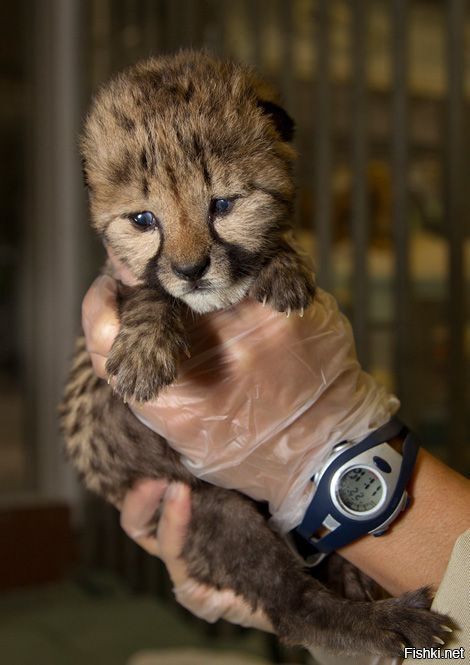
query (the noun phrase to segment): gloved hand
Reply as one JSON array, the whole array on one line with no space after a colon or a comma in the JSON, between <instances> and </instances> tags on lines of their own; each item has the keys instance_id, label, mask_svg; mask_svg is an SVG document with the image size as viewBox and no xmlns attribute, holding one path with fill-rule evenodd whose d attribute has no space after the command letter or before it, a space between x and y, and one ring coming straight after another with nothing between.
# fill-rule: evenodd
<instances>
[{"instance_id":1,"label":"gloved hand","mask_svg":"<svg viewBox=\"0 0 470 665\"><path fill-rule=\"evenodd\" d=\"M184 560L180 557L183 547L191 512L189 487L181 483L173 483L168 486L168 482L161 480L144 480L139 482L127 493L121 509L121 524L126 533L150 554L160 557L166 566L174 586L173 590L178 602L195 615L212 623L221 618L236 624L272 632L272 625L261 609L253 611L247 602L231 590L218 590L199 583L189 577ZM163 505L156 538L147 532L162 499Z\"/></svg>"},{"instance_id":2,"label":"gloved hand","mask_svg":"<svg viewBox=\"0 0 470 665\"><path fill-rule=\"evenodd\" d=\"M303 318L293 315L289 318L248 299L229 309L199 317L188 316L192 358L182 361L177 383L163 391L155 402L129 405L137 416L149 427L163 436L182 454L183 463L197 477L226 488L236 489L255 499L268 501L275 528L285 533L300 523L313 494L312 476L336 443L345 440L358 441L385 423L398 410L399 402L361 369L356 357L350 324L340 312L333 296L318 289L314 303ZM116 282L103 276L93 284L84 301L83 322L88 348L91 352L96 373L106 379L104 365L119 325L115 306Z\"/></svg>"}]
</instances>

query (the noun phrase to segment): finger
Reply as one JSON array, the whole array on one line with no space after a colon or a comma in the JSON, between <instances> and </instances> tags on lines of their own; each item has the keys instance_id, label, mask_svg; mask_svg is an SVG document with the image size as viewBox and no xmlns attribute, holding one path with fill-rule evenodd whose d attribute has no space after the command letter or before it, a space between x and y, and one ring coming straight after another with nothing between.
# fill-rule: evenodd
<instances>
[{"instance_id":1,"label":"finger","mask_svg":"<svg viewBox=\"0 0 470 665\"><path fill-rule=\"evenodd\" d=\"M94 372L99 378L108 380L108 374L106 370L106 363L107 357L96 353L89 353L90 357L93 367Z\"/></svg>"},{"instance_id":2,"label":"finger","mask_svg":"<svg viewBox=\"0 0 470 665\"><path fill-rule=\"evenodd\" d=\"M107 276L100 276L93 283L86 294L82 306L82 324L86 340L87 348L90 353L96 353L106 357L110 350L119 329L119 321L117 309L117 286L115 280Z\"/></svg>"},{"instance_id":3,"label":"finger","mask_svg":"<svg viewBox=\"0 0 470 665\"><path fill-rule=\"evenodd\" d=\"M172 483L165 494L164 505L157 532L157 540L159 544L159 555L164 561L175 586L182 584L188 577L186 565L181 558L191 514L190 488L182 483Z\"/></svg>"},{"instance_id":4,"label":"finger","mask_svg":"<svg viewBox=\"0 0 470 665\"><path fill-rule=\"evenodd\" d=\"M132 273L130 269L126 265L120 261L109 245L105 245L109 260L112 267L114 277L119 280L125 284L131 286L136 286L139 282Z\"/></svg>"},{"instance_id":5,"label":"finger","mask_svg":"<svg viewBox=\"0 0 470 665\"><path fill-rule=\"evenodd\" d=\"M150 536L149 532L152 528L152 523L168 485L168 480L155 480L147 479L138 482L134 487L127 492L122 505L121 516L121 526L128 536L140 544L141 541L147 542L148 539L155 541L155 537Z\"/></svg>"},{"instance_id":6,"label":"finger","mask_svg":"<svg viewBox=\"0 0 470 665\"><path fill-rule=\"evenodd\" d=\"M232 307L214 311L195 318L188 310L185 323L192 339L191 349L199 343L205 348L211 339L219 344L257 326L261 325L274 316L278 316L278 313L250 298L245 298Z\"/></svg>"},{"instance_id":7,"label":"finger","mask_svg":"<svg viewBox=\"0 0 470 665\"><path fill-rule=\"evenodd\" d=\"M213 623L222 618L230 622L246 627L252 627L269 632L274 632L273 627L263 610L259 607L255 612L246 600L229 589L219 590L199 583L189 577L180 585L173 590L176 598L179 603L194 614L208 622Z\"/></svg>"},{"instance_id":8,"label":"finger","mask_svg":"<svg viewBox=\"0 0 470 665\"><path fill-rule=\"evenodd\" d=\"M254 628L268 632L274 632L273 626L264 611L259 606L254 612L248 602L241 597L237 595L231 590L219 592L225 596L225 604L226 608L222 616L225 620L238 625L249 628Z\"/></svg>"},{"instance_id":9,"label":"finger","mask_svg":"<svg viewBox=\"0 0 470 665\"><path fill-rule=\"evenodd\" d=\"M158 542L155 536L142 536L133 538L134 542L136 543L149 554L156 557L160 558L160 554Z\"/></svg>"}]
</instances>

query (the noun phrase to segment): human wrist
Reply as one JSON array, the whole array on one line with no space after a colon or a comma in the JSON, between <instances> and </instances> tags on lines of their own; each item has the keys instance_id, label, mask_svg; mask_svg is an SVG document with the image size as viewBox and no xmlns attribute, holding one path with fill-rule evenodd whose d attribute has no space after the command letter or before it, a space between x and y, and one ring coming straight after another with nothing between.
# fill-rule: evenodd
<instances>
[{"instance_id":1,"label":"human wrist","mask_svg":"<svg viewBox=\"0 0 470 665\"><path fill-rule=\"evenodd\" d=\"M470 525L470 482L440 462L425 450L420 449L409 489L413 504L394 523L391 529L380 539L367 535L339 550L340 554L375 580L394 596L427 585L437 588L445 571L454 544L459 535Z\"/></svg>"},{"instance_id":2,"label":"human wrist","mask_svg":"<svg viewBox=\"0 0 470 665\"><path fill-rule=\"evenodd\" d=\"M318 563L329 553L339 549L367 534L382 536L409 505L408 485L413 472L419 447L418 439L398 418L394 417L359 442L343 441L336 444L313 478L315 491L302 520L292 533L299 551L309 564Z\"/></svg>"}]
</instances>

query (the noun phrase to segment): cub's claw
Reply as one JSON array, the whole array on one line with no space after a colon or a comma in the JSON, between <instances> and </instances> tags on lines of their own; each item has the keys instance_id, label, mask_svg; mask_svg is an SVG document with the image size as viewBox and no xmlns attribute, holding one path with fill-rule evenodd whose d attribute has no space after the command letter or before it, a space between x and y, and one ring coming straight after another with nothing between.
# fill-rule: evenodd
<instances>
[{"instance_id":1,"label":"cub's claw","mask_svg":"<svg viewBox=\"0 0 470 665\"><path fill-rule=\"evenodd\" d=\"M294 247L286 243L283 250L278 253L263 267L253 283L249 292L250 296L264 305L268 304L273 309L280 312L284 312L288 316L295 311L302 311L311 305L315 292L315 284L313 272L303 256L296 251Z\"/></svg>"},{"instance_id":2,"label":"cub's claw","mask_svg":"<svg viewBox=\"0 0 470 665\"><path fill-rule=\"evenodd\" d=\"M293 311L299 312L302 317L304 310L308 308L313 301L315 290L315 285L312 274L306 271L291 273L285 273L273 267L273 269L265 268L260 275L255 281L250 291L250 296L259 301L264 306L268 305L274 310L285 313L288 318Z\"/></svg>"}]
</instances>

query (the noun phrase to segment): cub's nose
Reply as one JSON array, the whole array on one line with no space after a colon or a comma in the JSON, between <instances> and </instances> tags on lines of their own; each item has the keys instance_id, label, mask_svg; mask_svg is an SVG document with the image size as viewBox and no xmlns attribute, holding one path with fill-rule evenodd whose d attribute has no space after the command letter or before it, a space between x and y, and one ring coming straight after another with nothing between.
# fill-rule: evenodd
<instances>
[{"instance_id":1,"label":"cub's nose","mask_svg":"<svg viewBox=\"0 0 470 665\"><path fill-rule=\"evenodd\" d=\"M209 267L210 263L210 257L208 256L199 262L190 264L172 264L172 268L175 274L183 279L187 281L194 281L201 278L207 271Z\"/></svg>"}]
</instances>

